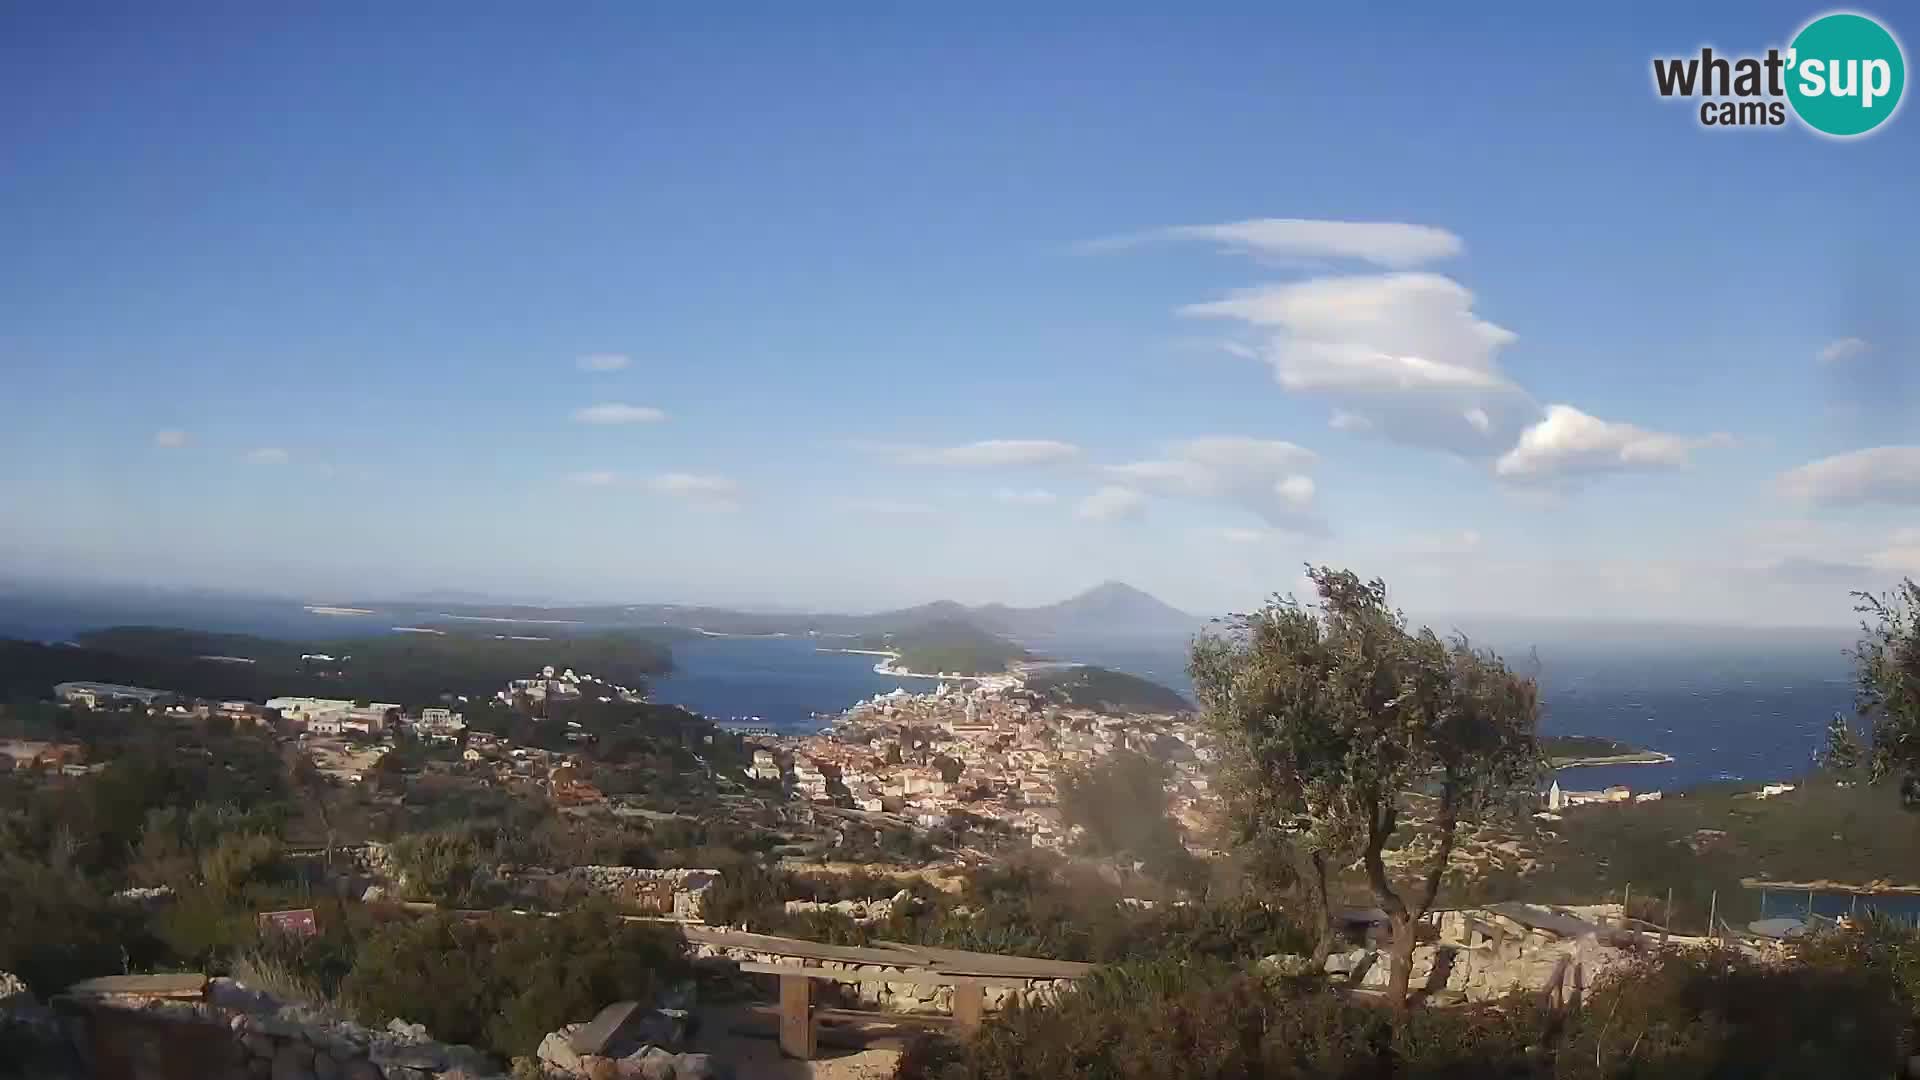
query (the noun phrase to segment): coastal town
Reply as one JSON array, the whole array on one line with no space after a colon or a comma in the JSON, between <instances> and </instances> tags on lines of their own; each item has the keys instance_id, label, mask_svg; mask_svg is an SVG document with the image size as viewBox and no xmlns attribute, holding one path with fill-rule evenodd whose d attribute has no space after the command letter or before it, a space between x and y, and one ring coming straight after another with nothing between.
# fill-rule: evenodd
<instances>
[{"instance_id":1,"label":"coastal town","mask_svg":"<svg viewBox=\"0 0 1920 1080\"><path fill-rule=\"evenodd\" d=\"M915 692L902 686L855 703L811 733L783 733L762 727L735 730L748 744L751 762L738 777L720 777L722 785L745 781L788 801L842 809L881 826L934 829L960 821L1035 847L1066 852L1074 838L1059 809L1062 779L1116 751L1132 751L1165 763L1169 812L1197 851L1211 832L1209 774L1215 751L1195 713L1120 711L1062 705L1029 689L1019 672L986 677L931 676L932 688ZM185 701L164 690L96 682L61 683L54 695L67 704L95 708L132 703L182 718L218 717L235 724L267 726L292 740L320 774L339 784L364 784L402 739L437 751L459 771L497 785L536 789L564 813L638 813L630 801L606 795L590 780L593 734L577 721L564 721L566 748L517 745L503 733L469 727L461 707L539 711L573 702L644 704L645 692L565 668L548 667L506 683L489 699L407 711L397 703L283 695L263 701ZM1556 780L1542 796L1541 819L1551 821L1570 806L1642 803L1662 798L1659 790L1634 791L1619 785L1592 791L1565 789ZM9 763L49 766L78 776L88 768L77 745L12 743L0 746ZM1555 758L1557 767L1671 760L1664 754ZM1779 794L1772 784L1754 797Z\"/></svg>"},{"instance_id":2,"label":"coastal town","mask_svg":"<svg viewBox=\"0 0 1920 1080\"><path fill-rule=\"evenodd\" d=\"M1018 678L1004 677L987 682L943 681L921 694L899 688L855 704L819 733L771 738L754 754L753 777L788 782L796 798L841 803L865 812L895 814L932 828L960 814L996 825L1043 848L1064 849L1070 837L1058 810L1061 780L1068 769L1083 767L1116 750L1133 750L1168 762L1171 812L1192 836L1205 831L1206 764L1214 757L1192 713L1138 713L1111 715L1092 709L1055 706L1026 691Z\"/></svg>"},{"instance_id":3,"label":"coastal town","mask_svg":"<svg viewBox=\"0 0 1920 1080\"><path fill-rule=\"evenodd\" d=\"M1122 749L1166 761L1171 812L1191 837L1207 832L1209 740L1192 713L1112 713L1055 704L1028 690L1016 675L993 678L941 680L918 694L901 687L854 704L813 734L780 734L760 727L744 733L752 758L739 780L777 789L783 797L874 816L875 823L924 829L941 828L957 818L1033 846L1065 851L1071 838L1059 811L1060 785L1066 773ZM183 718L221 717L236 724L268 726L291 740L323 776L348 786L366 782L401 739L412 739L456 757L460 768L501 785L537 785L563 812L622 809L588 780L591 735L578 721L567 721L566 739L576 752L521 745L498 733L470 728L459 703L409 712L397 704L299 696L272 697L264 701L185 702L162 690L94 682L70 682L55 687L59 701L92 708L131 703ZM644 702L644 694L576 671L549 667L503 686L486 705L541 711L552 701ZM14 755L83 771L76 748L14 746Z\"/></svg>"}]
</instances>

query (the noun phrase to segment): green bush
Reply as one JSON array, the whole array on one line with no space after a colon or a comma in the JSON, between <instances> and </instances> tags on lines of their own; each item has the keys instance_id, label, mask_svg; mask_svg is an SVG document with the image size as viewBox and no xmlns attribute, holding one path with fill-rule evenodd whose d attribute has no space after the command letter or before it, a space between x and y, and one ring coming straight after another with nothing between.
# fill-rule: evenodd
<instances>
[{"instance_id":1,"label":"green bush","mask_svg":"<svg viewBox=\"0 0 1920 1080\"><path fill-rule=\"evenodd\" d=\"M466 919L443 913L390 925L370 935L340 989L345 1003L365 1021L378 1024L396 1016L424 1024L439 1039L485 1046L504 1056L531 1054L544 1034L566 1022L587 1020L601 1007L617 1000L648 1000L690 970L679 933L659 926L624 922L605 906L597 905L550 918L497 915Z\"/></svg>"},{"instance_id":2,"label":"green bush","mask_svg":"<svg viewBox=\"0 0 1920 1080\"><path fill-rule=\"evenodd\" d=\"M1602 981L1577 1013L1551 1014L1522 996L1495 1007L1425 1008L1402 1014L1343 998L1311 980L1262 979L1227 964L1162 961L1105 968L1048 1006L1014 1008L990 1021L977 1037L965 1044L917 1048L903 1058L897 1075L906 1080L1026 1080L1067 1076L1141 1080L1220 1080L1239 1077L1443 1080L1619 1080L1729 1080L1891 1076L1906 1051L1903 1037L1910 1014L1900 987L1885 972L1862 963L1760 963L1731 953L1673 951L1648 958Z\"/></svg>"}]
</instances>

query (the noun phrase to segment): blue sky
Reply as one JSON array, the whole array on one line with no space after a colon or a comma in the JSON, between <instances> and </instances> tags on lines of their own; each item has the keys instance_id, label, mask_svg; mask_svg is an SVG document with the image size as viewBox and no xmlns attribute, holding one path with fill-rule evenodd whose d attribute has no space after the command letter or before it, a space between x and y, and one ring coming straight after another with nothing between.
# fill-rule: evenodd
<instances>
[{"instance_id":1,"label":"blue sky","mask_svg":"<svg viewBox=\"0 0 1920 1080\"><path fill-rule=\"evenodd\" d=\"M944 598L1035 603L1118 577L1198 612L1224 611L1294 587L1307 559L1384 576L1412 609L1804 625L1849 620L1847 592L1920 572L1920 449L1915 448L1915 117L1846 143L1797 128L1713 132L1651 90L1651 57L1781 46L1816 7L1747 3L1437 14L1428 4L1208 17L797 19L770 10L696 21L579 5L566 17L268 17L240 8L187 18L99 8L0 14L0 249L0 359L13 400L0 435L0 574L274 589L322 599L448 588L567 600L665 600L870 608Z\"/></svg>"}]
</instances>

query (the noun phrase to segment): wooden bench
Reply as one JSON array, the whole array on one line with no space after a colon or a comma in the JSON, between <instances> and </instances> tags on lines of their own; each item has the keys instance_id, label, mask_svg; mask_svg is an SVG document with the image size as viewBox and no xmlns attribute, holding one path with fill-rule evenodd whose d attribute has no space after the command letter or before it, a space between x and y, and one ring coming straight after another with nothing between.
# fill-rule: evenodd
<instances>
[{"instance_id":1,"label":"wooden bench","mask_svg":"<svg viewBox=\"0 0 1920 1080\"><path fill-rule=\"evenodd\" d=\"M816 1056L818 1048L818 1023L823 1020L843 1020L883 1018L893 1022L938 1022L938 1018L920 1016L916 1021L895 1021L890 1015L815 1008L812 1002L813 981L904 983L925 986L949 986L953 988L951 1025L964 1033L979 1029L984 1011L984 991L987 986L1024 988L1030 984L1026 978L953 974L924 969L899 971L830 969L822 967L742 961L738 966L742 972L774 975L779 978L779 1043L784 1054L807 1061Z\"/></svg>"}]
</instances>

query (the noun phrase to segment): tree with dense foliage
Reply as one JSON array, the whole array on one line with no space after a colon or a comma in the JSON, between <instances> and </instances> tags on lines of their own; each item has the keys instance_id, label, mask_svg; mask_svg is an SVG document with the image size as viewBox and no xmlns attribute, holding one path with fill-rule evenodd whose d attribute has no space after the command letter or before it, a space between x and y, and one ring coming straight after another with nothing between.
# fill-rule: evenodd
<instances>
[{"instance_id":1,"label":"tree with dense foliage","mask_svg":"<svg viewBox=\"0 0 1920 1080\"><path fill-rule=\"evenodd\" d=\"M1328 872L1359 853L1372 894L1392 926L1390 1001L1405 1005L1416 921L1434 905L1461 825L1492 811L1515 792L1529 791L1539 772L1537 688L1531 679L1516 675L1494 654L1475 649L1463 636L1444 641L1428 628L1410 632L1403 614L1389 606L1383 581L1364 582L1349 571L1309 567L1307 574L1320 598L1313 606L1278 597L1256 613L1235 618L1226 633L1205 634L1193 644L1190 672L1206 718L1221 743L1222 783L1230 818L1241 838L1267 848L1290 844L1301 853L1324 921ZM1432 843L1409 893L1389 879L1382 852L1401 829L1409 792L1433 792Z\"/></svg>"},{"instance_id":2,"label":"tree with dense foliage","mask_svg":"<svg viewBox=\"0 0 1920 1080\"><path fill-rule=\"evenodd\" d=\"M1855 592L1856 609L1862 616L1862 638L1852 653L1856 667L1856 701L1858 712L1871 728L1871 748L1868 760L1870 778L1876 782L1895 775L1910 777L1920 770L1920 584L1909 578L1889 595Z\"/></svg>"}]
</instances>

